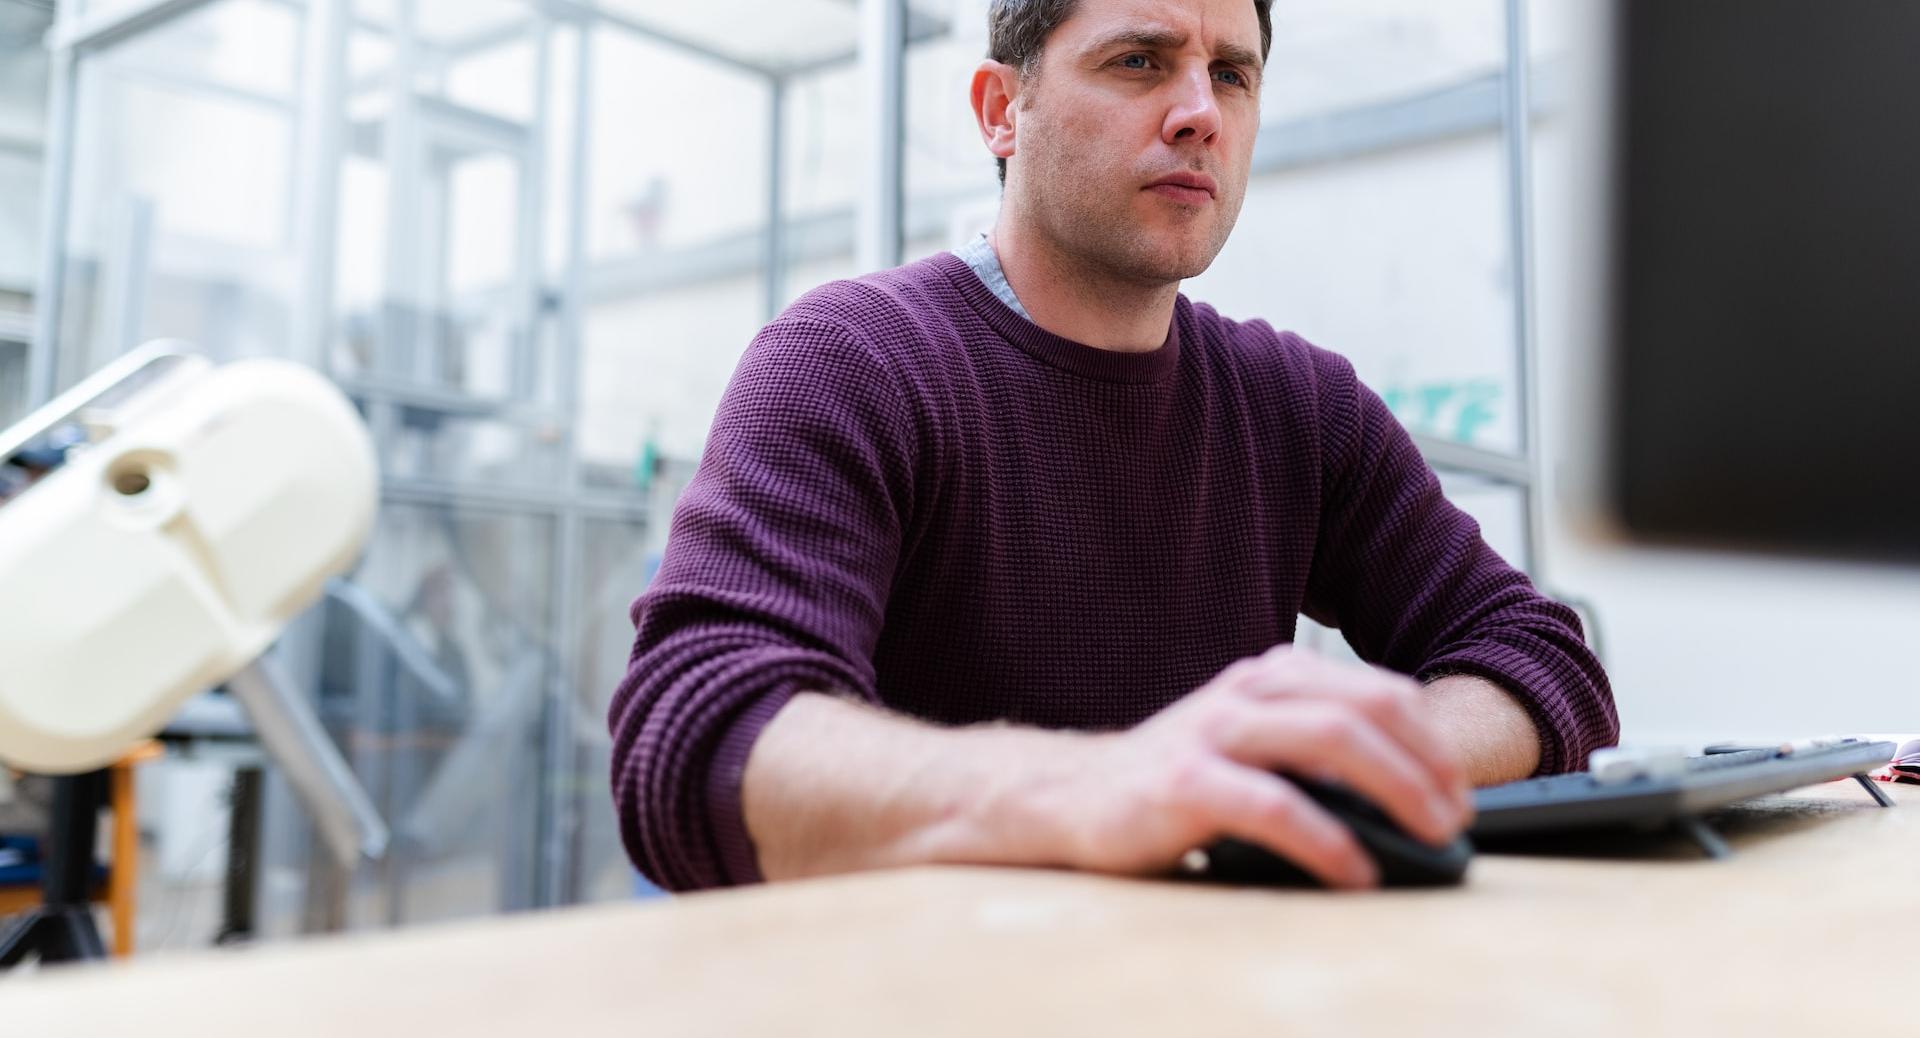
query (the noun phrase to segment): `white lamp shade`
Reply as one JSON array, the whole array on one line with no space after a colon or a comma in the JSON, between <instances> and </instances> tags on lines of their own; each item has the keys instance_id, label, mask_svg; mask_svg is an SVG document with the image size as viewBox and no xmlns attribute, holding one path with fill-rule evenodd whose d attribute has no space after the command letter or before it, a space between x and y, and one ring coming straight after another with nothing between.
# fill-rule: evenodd
<instances>
[{"instance_id":1,"label":"white lamp shade","mask_svg":"<svg viewBox=\"0 0 1920 1038\"><path fill-rule=\"evenodd\" d=\"M326 580L352 567L371 529L378 490L372 439L352 406L328 381L298 364L250 359L215 368L196 366L166 380L104 441L70 453L68 462L0 510L0 760L37 773L71 773L100 767L163 726L185 699L223 681L259 656L297 614L321 595Z\"/></svg>"}]
</instances>

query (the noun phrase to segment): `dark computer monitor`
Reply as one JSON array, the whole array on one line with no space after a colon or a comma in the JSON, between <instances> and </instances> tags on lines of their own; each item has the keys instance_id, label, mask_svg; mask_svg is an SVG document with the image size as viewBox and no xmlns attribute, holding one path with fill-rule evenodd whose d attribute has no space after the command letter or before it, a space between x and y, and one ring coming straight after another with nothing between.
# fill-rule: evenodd
<instances>
[{"instance_id":1,"label":"dark computer monitor","mask_svg":"<svg viewBox=\"0 0 1920 1038\"><path fill-rule=\"evenodd\" d=\"M1617 521L1634 539L1920 562L1920 1L1899 0L1622 0L1615 12L1612 238L1612 397L1607 426L1608 494Z\"/></svg>"}]
</instances>

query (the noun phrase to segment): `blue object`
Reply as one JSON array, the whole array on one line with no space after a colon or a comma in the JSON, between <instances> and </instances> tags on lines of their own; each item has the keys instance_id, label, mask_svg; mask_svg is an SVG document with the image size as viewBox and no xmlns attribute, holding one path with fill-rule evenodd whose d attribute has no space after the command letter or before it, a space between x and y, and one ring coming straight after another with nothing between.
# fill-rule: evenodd
<instances>
[{"instance_id":1,"label":"blue object","mask_svg":"<svg viewBox=\"0 0 1920 1038\"><path fill-rule=\"evenodd\" d=\"M0 888L42 885L45 868L39 837L26 835L0 835ZM96 862L93 867L93 878L96 886L102 885L107 881L108 869Z\"/></svg>"},{"instance_id":2,"label":"blue object","mask_svg":"<svg viewBox=\"0 0 1920 1038\"><path fill-rule=\"evenodd\" d=\"M662 897L666 896L666 892L652 883L642 874L636 871L634 875L634 896L638 899L646 899Z\"/></svg>"}]
</instances>

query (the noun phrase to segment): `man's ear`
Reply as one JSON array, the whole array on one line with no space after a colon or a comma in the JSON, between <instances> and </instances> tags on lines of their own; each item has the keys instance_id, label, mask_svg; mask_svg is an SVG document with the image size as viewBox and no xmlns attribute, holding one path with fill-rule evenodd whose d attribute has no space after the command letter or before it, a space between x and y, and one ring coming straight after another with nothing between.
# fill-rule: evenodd
<instances>
[{"instance_id":1,"label":"man's ear","mask_svg":"<svg viewBox=\"0 0 1920 1038\"><path fill-rule=\"evenodd\" d=\"M1019 88L1019 74L1013 66L988 59L977 67L971 82L971 102L983 140L991 154L1002 159L1011 157L1016 151L1015 105Z\"/></svg>"}]
</instances>

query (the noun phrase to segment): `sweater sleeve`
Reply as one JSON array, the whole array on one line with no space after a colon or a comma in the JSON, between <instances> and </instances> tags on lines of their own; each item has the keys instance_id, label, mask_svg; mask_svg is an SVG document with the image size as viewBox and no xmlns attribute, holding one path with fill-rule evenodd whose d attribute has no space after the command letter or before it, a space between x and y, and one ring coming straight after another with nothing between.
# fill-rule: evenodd
<instances>
[{"instance_id":1,"label":"sweater sleeve","mask_svg":"<svg viewBox=\"0 0 1920 1038\"><path fill-rule=\"evenodd\" d=\"M812 690L875 699L874 654L913 492L911 423L894 375L844 329L805 318L784 317L765 328L745 353L719 405L700 465L676 508L659 573L631 610L637 632L628 670L611 701L612 785L623 841L634 863L662 888L684 890L757 882L761 876L741 812L741 782L748 753L760 732L796 692Z\"/></svg>"},{"instance_id":2,"label":"sweater sleeve","mask_svg":"<svg viewBox=\"0 0 1920 1038\"><path fill-rule=\"evenodd\" d=\"M1322 533L1308 584L1305 612L1316 621L1339 629L1361 658L1426 681L1451 673L1479 676L1506 688L1527 708L1541 740L1540 776L1581 769L1590 751L1618 742L1618 720L1607 677L1585 642L1579 619L1571 609L1547 598L1485 543L1477 523L1449 502L1415 444L1378 396L1359 382L1350 364L1336 355L1312 348L1323 433Z\"/></svg>"}]
</instances>

